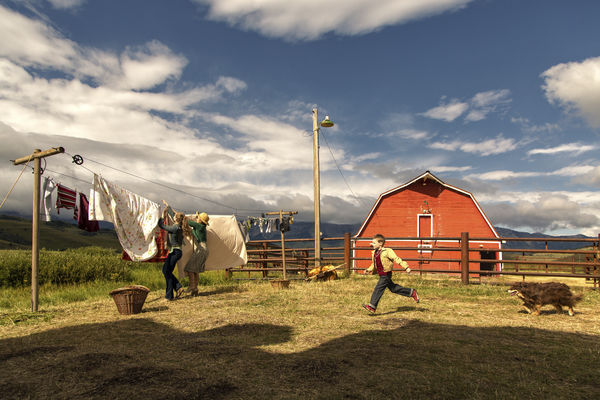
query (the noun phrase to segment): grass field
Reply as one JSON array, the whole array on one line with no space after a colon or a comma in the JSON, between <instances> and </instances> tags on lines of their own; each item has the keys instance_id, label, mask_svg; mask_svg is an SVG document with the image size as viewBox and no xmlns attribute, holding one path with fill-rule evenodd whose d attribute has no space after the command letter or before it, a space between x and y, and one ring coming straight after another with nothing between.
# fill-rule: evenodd
<instances>
[{"instance_id":1,"label":"grass field","mask_svg":"<svg viewBox=\"0 0 600 400\"><path fill-rule=\"evenodd\" d=\"M431 276L422 279L413 275L396 274L397 281L418 289L423 301L418 305L411 299L385 293L376 315L369 315L359 306L369 298L376 278L359 276L325 283L293 282L289 290L277 290L264 282L241 282L220 280L218 271L213 277L215 284L201 287L201 295L168 302L162 299L161 281L156 281L141 314L129 316L119 315L106 287L101 284L79 299L57 299L50 303L40 300L41 313L33 314L24 309L28 293L4 289L3 293L24 299L3 309L0 330L0 365L3 372L0 387L3 398L110 398L149 399L157 398L258 399L370 399L379 398L458 399L599 398L598 372L600 368L600 295L578 284L582 280L569 282L574 291L586 295L573 317L557 314L551 306L543 309L540 317L521 313L518 300L507 295L505 282L489 281L464 287L456 279ZM41 290L50 296L68 288L51 287ZM157 276L151 270L143 280Z\"/></svg>"}]
</instances>

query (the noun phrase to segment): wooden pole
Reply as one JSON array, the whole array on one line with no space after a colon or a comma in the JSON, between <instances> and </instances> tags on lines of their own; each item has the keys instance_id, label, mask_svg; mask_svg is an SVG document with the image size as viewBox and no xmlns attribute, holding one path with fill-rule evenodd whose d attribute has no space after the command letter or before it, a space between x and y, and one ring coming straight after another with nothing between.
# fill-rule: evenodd
<instances>
[{"instance_id":1,"label":"wooden pole","mask_svg":"<svg viewBox=\"0 0 600 400\"><path fill-rule=\"evenodd\" d=\"M285 240L284 233L280 228L281 237L282 259L283 280L287 280L286 262L285 253ZM284 214L289 215L293 215L297 214L297 211L285 211L281 210L278 212L268 212L264 214L267 215L279 215L280 221L283 221L283 216Z\"/></svg>"},{"instance_id":2,"label":"wooden pole","mask_svg":"<svg viewBox=\"0 0 600 400\"><path fill-rule=\"evenodd\" d=\"M468 285L469 283L469 232L462 232L461 235L461 277L462 283Z\"/></svg>"},{"instance_id":3,"label":"wooden pole","mask_svg":"<svg viewBox=\"0 0 600 400\"><path fill-rule=\"evenodd\" d=\"M351 239L350 234L351 233L347 232L344 235L344 258L345 268L347 272L348 276L350 273L350 269L351 247Z\"/></svg>"},{"instance_id":4,"label":"wooden pole","mask_svg":"<svg viewBox=\"0 0 600 400\"><path fill-rule=\"evenodd\" d=\"M33 199L32 224L32 274L31 279L32 301L32 311L38 311L38 281L39 259L39 225L40 203L40 188L41 178L40 171L41 159L37 156L34 160L34 176ZM40 149L35 149L34 154L42 152Z\"/></svg>"},{"instance_id":5,"label":"wooden pole","mask_svg":"<svg viewBox=\"0 0 600 400\"><path fill-rule=\"evenodd\" d=\"M287 280L286 264L285 251L285 243L284 234L283 230L280 230L281 236L282 259L283 279ZM283 212L284 211L280 210L280 221L284 220L283 219Z\"/></svg>"},{"instance_id":6,"label":"wooden pole","mask_svg":"<svg viewBox=\"0 0 600 400\"><path fill-rule=\"evenodd\" d=\"M17 165L26 163L32 160L34 161L34 176L32 222L32 263L31 284L32 298L31 296L32 312L38 312L38 281L39 259L39 227L40 205L40 188L41 174L40 167L42 158L64 152L64 147L58 147L43 151L39 149L35 149L33 154L14 160L12 165Z\"/></svg>"},{"instance_id":7,"label":"wooden pole","mask_svg":"<svg viewBox=\"0 0 600 400\"><path fill-rule=\"evenodd\" d=\"M319 136L318 113L317 108L313 108L312 112L313 124L313 161L314 183L314 239L315 237L314 247L315 267L320 267L321 259L320 236L320 176L319 153Z\"/></svg>"}]
</instances>

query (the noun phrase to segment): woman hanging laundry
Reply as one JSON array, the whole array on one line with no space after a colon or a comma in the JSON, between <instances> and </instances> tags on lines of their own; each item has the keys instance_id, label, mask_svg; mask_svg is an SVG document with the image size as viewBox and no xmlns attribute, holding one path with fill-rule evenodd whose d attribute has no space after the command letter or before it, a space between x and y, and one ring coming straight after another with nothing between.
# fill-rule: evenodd
<instances>
[{"instance_id":1,"label":"woman hanging laundry","mask_svg":"<svg viewBox=\"0 0 600 400\"><path fill-rule=\"evenodd\" d=\"M192 296L198 295L198 289L199 273L204 271L205 267L205 263L208 257L208 251L206 241L207 234L206 233L207 226L209 223L209 216L205 213L200 213L196 212L195 221L187 218L187 223L192 229L193 236L195 240L194 247L194 251L191 257L183 269L188 275L190 284L188 290Z\"/></svg>"},{"instance_id":2,"label":"woman hanging laundry","mask_svg":"<svg viewBox=\"0 0 600 400\"><path fill-rule=\"evenodd\" d=\"M163 200L166 207L163 212L163 217L158 219L158 226L162 229L168 232L167 241L167 245L169 252L167 258L164 263L162 271L166 281L166 292L165 299L170 300L180 297L183 292L183 287L176 277L174 276L173 271L177 262L182 257L183 232L185 228L190 229L186 222L185 214L180 212L174 212L167 202ZM168 215L175 219L175 225L165 225L165 220Z\"/></svg>"}]
</instances>

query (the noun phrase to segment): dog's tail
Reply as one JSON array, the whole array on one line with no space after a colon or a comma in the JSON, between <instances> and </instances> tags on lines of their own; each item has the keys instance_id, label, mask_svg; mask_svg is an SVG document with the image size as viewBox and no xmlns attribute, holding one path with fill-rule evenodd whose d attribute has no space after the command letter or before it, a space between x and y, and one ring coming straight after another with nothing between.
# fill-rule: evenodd
<instances>
[{"instance_id":1,"label":"dog's tail","mask_svg":"<svg viewBox=\"0 0 600 400\"><path fill-rule=\"evenodd\" d=\"M583 295L581 294L575 294L577 295L573 295L572 298L573 302L576 303L582 300L583 299Z\"/></svg>"}]
</instances>

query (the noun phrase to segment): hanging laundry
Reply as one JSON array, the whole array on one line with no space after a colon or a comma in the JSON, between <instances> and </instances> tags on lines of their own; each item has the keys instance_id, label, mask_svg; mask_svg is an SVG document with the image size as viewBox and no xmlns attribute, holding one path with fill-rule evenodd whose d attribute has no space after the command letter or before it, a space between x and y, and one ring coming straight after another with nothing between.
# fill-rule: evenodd
<instances>
[{"instance_id":1,"label":"hanging laundry","mask_svg":"<svg viewBox=\"0 0 600 400\"><path fill-rule=\"evenodd\" d=\"M93 187L90 191L89 220L101 220L112 222L122 247L133 261L145 261L157 255L157 247L155 239L155 233L160 215L160 208L158 204L107 181L94 173Z\"/></svg>"},{"instance_id":2,"label":"hanging laundry","mask_svg":"<svg viewBox=\"0 0 600 400\"><path fill-rule=\"evenodd\" d=\"M99 229L99 223L96 221L89 221L89 203L85 194L79 192L79 207L77 212L78 216L78 226L79 228L89 232L97 232Z\"/></svg>"},{"instance_id":3,"label":"hanging laundry","mask_svg":"<svg viewBox=\"0 0 600 400\"><path fill-rule=\"evenodd\" d=\"M280 224L280 231L282 232L286 232L290 230L290 217L283 217Z\"/></svg>"},{"instance_id":4,"label":"hanging laundry","mask_svg":"<svg viewBox=\"0 0 600 400\"><path fill-rule=\"evenodd\" d=\"M166 237L167 231L160 229L158 229L155 234L155 241L157 248L157 252L155 256L149 259L142 261L143 262L160 263L164 263L168 255L168 249L166 243ZM132 261L127 252L123 251L122 254L122 259L128 261Z\"/></svg>"},{"instance_id":5,"label":"hanging laundry","mask_svg":"<svg viewBox=\"0 0 600 400\"><path fill-rule=\"evenodd\" d=\"M250 239L250 232L249 227L245 221L242 222L238 222L239 227L242 234L243 239L244 237L244 242L247 243Z\"/></svg>"},{"instance_id":6,"label":"hanging laundry","mask_svg":"<svg viewBox=\"0 0 600 400\"><path fill-rule=\"evenodd\" d=\"M77 220L76 196L77 192L61 184L57 184L57 190L58 196L57 194L56 208L58 213L60 213L60 208L70 209L74 209L74 214L73 218Z\"/></svg>"},{"instance_id":7,"label":"hanging laundry","mask_svg":"<svg viewBox=\"0 0 600 400\"><path fill-rule=\"evenodd\" d=\"M273 231L274 219L270 218L266 220L266 226L265 233L270 233Z\"/></svg>"},{"instance_id":8,"label":"hanging laundry","mask_svg":"<svg viewBox=\"0 0 600 400\"><path fill-rule=\"evenodd\" d=\"M51 208L51 197L53 192L56 188L56 183L50 178L44 176L43 191L43 210L46 223L51 221L51 214L50 216Z\"/></svg>"}]
</instances>

